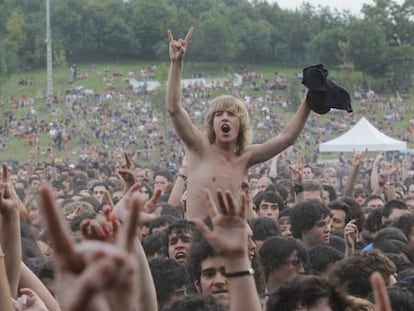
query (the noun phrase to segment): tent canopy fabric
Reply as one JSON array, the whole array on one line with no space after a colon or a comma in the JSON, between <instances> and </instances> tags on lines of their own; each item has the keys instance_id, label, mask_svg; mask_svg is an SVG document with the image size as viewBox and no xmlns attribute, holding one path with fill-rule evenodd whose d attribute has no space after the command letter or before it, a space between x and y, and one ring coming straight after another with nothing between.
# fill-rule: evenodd
<instances>
[{"instance_id":1,"label":"tent canopy fabric","mask_svg":"<svg viewBox=\"0 0 414 311\"><path fill-rule=\"evenodd\" d=\"M320 144L319 148L320 152L344 152L363 151L366 149L369 151L401 151L407 149L407 143L393 138L386 135L373 126L364 116L352 128L340 136L332 140Z\"/></svg>"}]
</instances>

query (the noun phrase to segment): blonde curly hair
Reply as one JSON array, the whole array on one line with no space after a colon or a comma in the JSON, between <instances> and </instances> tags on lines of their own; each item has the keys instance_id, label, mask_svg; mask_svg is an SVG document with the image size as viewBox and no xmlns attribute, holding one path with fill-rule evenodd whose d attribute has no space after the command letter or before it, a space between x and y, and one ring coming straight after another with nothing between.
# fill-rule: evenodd
<instances>
[{"instance_id":1,"label":"blonde curly hair","mask_svg":"<svg viewBox=\"0 0 414 311\"><path fill-rule=\"evenodd\" d=\"M239 119L240 123L240 127L236 143L237 148L236 150L236 154L240 155L244 150L247 145L251 142L251 130L249 122L249 116L246 107L242 101L232 96L228 95L223 95L214 99L210 107L205 119L205 125L207 137L210 143L214 143L216 137L213 126L214 114L219 111L224 111L234 113Z\"/></svg>"}]
</instances>

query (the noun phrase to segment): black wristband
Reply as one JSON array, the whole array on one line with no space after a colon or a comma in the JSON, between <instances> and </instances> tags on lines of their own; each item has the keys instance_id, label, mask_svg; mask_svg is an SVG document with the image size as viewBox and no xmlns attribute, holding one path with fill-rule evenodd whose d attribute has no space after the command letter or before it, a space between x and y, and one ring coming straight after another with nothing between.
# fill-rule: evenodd
<instances>
[{"instance_id":1,"label":"black wristband","mask_svg":"<svg viewBox=\"0 0 414 311\"><path fill-rule=\"evenodd\" d=\"M294 183L293 185L293 189L294 193L298 194L299 193L303 192L304 190L304 188L302 184L298 184Z\"/></svg>"},{"instance_id":2,"label":"black wristband","mask_svg":"<svg viewBox=\"0 0 414 311\"><path fill-rule=\"evenodd\" d=\"M224 276L227 278L235 278L245 276L254 275L255 272L254 269L250 268L250 269L242 271L239 271L227 273L225 271Z\"/></svg>"}]
</instances>

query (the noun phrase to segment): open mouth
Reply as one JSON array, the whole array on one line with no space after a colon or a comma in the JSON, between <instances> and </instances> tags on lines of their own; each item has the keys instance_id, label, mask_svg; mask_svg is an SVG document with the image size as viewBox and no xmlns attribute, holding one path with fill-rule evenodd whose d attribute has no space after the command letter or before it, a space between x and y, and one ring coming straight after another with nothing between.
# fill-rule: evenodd
<instances>
[{"instance_id":1,"label":"open mouth","mask_svg":"<svg viewBox=\"0 0 414 311\"><path fill-rule=\"evenodd\" d=\"M228 133L230 130L231 129L229 125L227 124L223 124L221 127L222 132L224 133Z\"/></svg>"},{"instance_id":2,"label":"open mouth","mask_svg":"<svg viewBox=\"0 0 414 311\"><path fill-rule=\"evenodd\" d=\"M218 295L219 294L227 294L228 292L228 291L224 289L222 289L218 290L212 291L212 294Z\"/></svg>"},{"instance_id":3,"label":"open mouth","mask_svg":"<svg viewBox=\"0 0 414 311\"><path fill-rule=\"evenodd\" d=\"M187 256L186 257L186 253L182 252L177 252L179 253L176 253L175 257L176 261L183 262L181 261L185 261Z\"/></svg>"}]
</instances>

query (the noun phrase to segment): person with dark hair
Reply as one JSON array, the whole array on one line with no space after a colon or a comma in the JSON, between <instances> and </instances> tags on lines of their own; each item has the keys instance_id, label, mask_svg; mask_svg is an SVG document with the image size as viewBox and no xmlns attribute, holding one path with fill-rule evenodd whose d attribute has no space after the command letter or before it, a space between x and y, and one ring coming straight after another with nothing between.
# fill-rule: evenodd
<instances>
[{"instance_id":1,"label":"person with dark hair","mask_svg":"<svg viewBox=\"0 0 414 311\"><path fill-rule=\"evenodd\" d=\"M331 210L332 222L332 234L335 234L341 237L345 236L344 235L344 230L346 225L351 219L350 210L349 206L345 203L340 201L333 201L328 204L328 206Z\"/></svg>"},{"instance_id":2,"label":"person with dark hair","mask_svg":"<svg viewBox=\"0 0 414 311\"><path fill-rule=\"evenodd\" d=\"M351 301L344 292L333 285L327 279L313 275L309 275L305 276L301 275L294 278L281 285L278 289L269 295L266 310L269 311L275 311L320 310L347 311L352 305Z\"/></svg>"},{"instance_id":3,"label":"person with dark hair","mask_svg":"<svg viewBox=\"0 0 414 311\"><path fill-rule=\"evenodd\" d=\"M260 261L262 265L267 289L269 293L278 287L282 283L298 274L305 274L305 267L308 263L307 254L306 250L300 242L290 237L276 236L266 240L259 252Z\"/></svg>"},{"instance_id":4,"label":"person with dark hair","mask_svg":"<svg viewBox=\"0 0 414 311\"><path fill-rule=\"evenodd\" d=\"M285 210L281 212L279 216L278 223L280 227L281 231L281 235L290 237L292 236L291 227L291 222L290 217L292 210L291 208L286 208Z\"/></svg>"},{"instance_id":5,"label":"person with dark hair","mask_svg":"<svg viewBox=\"0 0 414 311\"><path fill-rule=\"evenodd\" d=\"M193 223L186 220L180 220L171 224L165 231L164 249L166 250L166 254L168 258L174 259L177 263L185 265L187 263L187 259L190 248L193 241L193 237L196 229Z\"/></svg>"},{"instance_id":6,"label":"person with dark hair","mask_svg":"<svg viewBox=\"0 0 414 311\"><path fill-rule=\"evenodd\" d=\"M257 246L257 251L261 251L260 250L265 240L271 237L281 235L281 230L277 222L273 218L267 217L257 217L259 218L254 218L249 221L253 234L252 238Z\"/></svg>"},{"instance_id":7,"label":"person with dark hair","mask_svg":"<svg viewBox=\"0 0 414 311\"><path fill-rule=\"evenodd\" d=\"M382 196L374 194L372 194L368 196L365 201L365 208L369 210L366 211L369 212L375 209L378 209L383 207L384 205L384 200Z\"/></svg>"},{"instance_id":8,"label":"person with dark hair","mask_svg":"<svg viewBox=\"0 0 414 311\"><path fill-rule=\"evenodd\" d=\"M299 240L304 244L305 248L309 248L314 245L328 243L329 241L331 230L331 210L320 201L316 200L306 200L293 207L291 217L291 228L293 237Z\"/></svg>"},{"instance_id":9,"label":"person with dark hair","mask_svg":"<svg viewBox=\"0 0 414 311\"><path fill-rule=\"evenodd\" d=\"M399 217L403 215L408 214L409 212L407 205L403 202L398 200L391 200L386 203L382 209L382 224L384 225L388 225L390 224Z\"/></svg>"},{"instance_id":10,"label":"person with dark hair","mask_svg":"<svg viewBox=\"0 0 414 311\"><path fill-rule=\"evenodd\" d=\"M162 308L166 304L176 299L179 299L185 296L186 290L186 286L189 284L190 280L187 270L183 265L178 264L175 260L166 258L155 258L149 261L149 265L155 286L159 308Z\"/></svg>"},{"instance_id":11,"label":"person with dark hair","mask_svg":"<svg viewBox=\"0 0 414 311\"><path fill-rule=\"evenodd\" d=\"M314 179L310 180L304 180L303 183L303 191L302 189L303 200L315 200L322 201L323 193L323 188L320 182Z\"/></svg>"},{"instance_id":12,"label":"person with dark hair","mask_svg":"<svg viewBox=\"0 0 414 311\"><path fill-rule=\"evenodd\" d=\"M181 299L177 299L168 304L163 307L161 311L226 311L227 309L222 305L216 302L216 300L210 296L198 294L196 295L185 297Z\"/></svg>"},{"instance_id":13,"label":"person with dark hair","mask_svg":"<svg viewBox=\"0 0 414 311\"><path fill-rule=\"evenodd\" d=\"M411 214L407 214L403 215L395 220L392 224L392 226L397 228L401 230L405 235L407 238L407 243L410 250L412 253L414 250L414 214L409 213Z\"/></svg>"},{"instance_id":14,"label":"person with dark hair","mask_svg":"<svg viewBox=\"0 0 414 311\"><path fill-rule=\"evenodd\" d=\"M350 215L351 219L355 219L355 224L357 227L359 233L363 230L365 222L365 215L363 209L360 205L354 198L350 197L342 197L338 200L347 204L350 210Z\"/></svg>"},{"instance_id":15,"label":"person with dark hair","mask_svg":"<svg viewBox=\"0 0 414 311\"><path fill-rule=\"evenodd\" d=\"M90 189L91 196L95 198L99 203L100 204L102 203L105 193L109 190L107 185L105 182L101 181L93 183Z\"/></svg>"},{"instance_id":16,"label":"person with dark hair","mask_svg":"<svg viewBox=\"0 0 414 311\"><path fill-rule=\"evenodd\" d=\"M165 252L164 247L165 237L165 233L163 232L154 232L143 240L142 245L145 253L148 260L159 257L163 257Z\"/></svg>"},{"instance_id":17,"label":"person with dark hair","mask_svg":"<svg viewBox=\"0 0 414 311\"><path fill-rule=\"evenodd\" d=\"M328 184L322 184L323 190L322 200L325 204L329 204L331 202L336 200L337 198L337 194L334 187Z\"/></svg>"},{"instance_id":18,"label":"person with dark hair","mask_svg":"<svg viewBox=\"0 0 414 311\"><path fill-rule=\"evenodd\" d=\"M166 191L168 186L173 182L173 178L171 174L168 170L160 170L154 174L154 185L153 190L154 188L154 193L157 189L161 189L162 192L161 195L167 195Z\"/></svg>"},{"instance_id":19,"label":"person with dark hair","mask_svg":"<svg viewBox=\"0 0 414 311\"><path fill-rule=\"evenodd\" d=\"M389 297L390 302L392 311L411 311L413 310L414 302L414 296L413 292L406 288L398 287L399 286L394 286L386 289ZM370 295L370 300L373 301L373 295Z\"/></svg>"},{"instance_id":20,"label":"person with dark hair","mask_svg":"<svg viewBox=\"0 0 414 311\"><path fill-rule=\"evenodd\" d=\"M182 92L181 77L184 56L195 29L191 27L184 39L174 40L172 33L168 31L170 60L170 66L167 85L166 106L169 116L178 135L186 146L189 158L187 187L188 191L188 207L187 216L190 220L194 218L203 219L207 214L206 204L199 201L207 187L213 194L219 189L228 189L235 197L239 198L242 180L249 167L271 159L294 143L304 128L307 119L311 111L306 102L306 95L295 114L280 134L260 144L250 144L251 134L251 126L249 120L249 114L245 104L234 96L224 95L218 97L213 100L206 115L204 133L194 124L181 103Z\"/></svg>"},{"instance_id":21,"label":"person with dark hair","mask_svg":"<svg viewBox=\"0 0 414 311\"><path fill-rule=\"evenodd\" d=\"M318 244L308 249L308 255L310 267L310 273L320 275L326 277L329 275L334 266L336 262L344 258L343 254L334 248L328 245L324 244Z\"/></svg>"},{"instance_id":22,"label":"person with dark hair","mask_svg":"<svg viewBox=\"0 0 414 311\"><path fill-rule=\"evenodd\" d=\"M363 298L366 298L372 290L371 285L369 280L372 273L376 271L380 272L387 286L391 285L396 282L394 276L396 272L396 268L393 262L389 259L379 250L368 250L370 251L361 252L337 262L329 276L330 281L336 286L344 289L348 294Z\"/></svg>"},{"instance_id":23,"label":"person with dark hair","mask_svg":"<svg viewBox=\"0 0 414 311\"><path fill-rule=\"evenodd\" d=\"M279 213L285 208L285 206L282 199L277 193L265 191L266 192L259 192L254 198L254 204L256 213L260 217L270 217L277 221L279 217Z\"/></svg>"}]
</instances>

